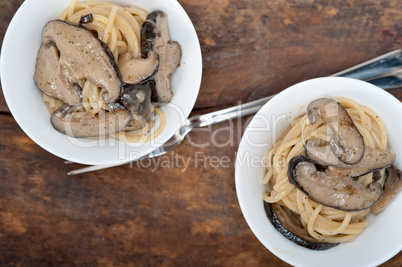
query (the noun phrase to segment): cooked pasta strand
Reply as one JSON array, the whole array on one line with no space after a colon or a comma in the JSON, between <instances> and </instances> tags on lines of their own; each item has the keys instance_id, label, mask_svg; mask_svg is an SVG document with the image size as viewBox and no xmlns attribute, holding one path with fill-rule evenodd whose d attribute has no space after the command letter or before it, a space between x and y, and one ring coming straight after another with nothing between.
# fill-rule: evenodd
<instances>
[{"instance_id":1,"label":"cooked pasta strand","mask_svg":"<svg viewBox=\"0 0 402 267\"><path fill-rule=\"evenodd\" d=\"M293 157L304 153L304 142L313 137L319 138L325 141L329 141L331 137L331 133L324 123L317 121L314 125L310 125L306 114L296 119L291 123L289 128L268 152L267 157L270 164L267 164L267 172L262 182L267 185L271 190L263 195L263 200L272 203L277 203L289 209L299 215L301 223L304 226L311 236L319 241L330 242L344 242L351 241L367 227L368 223L364 220L370 214L369 210L354 212L348 212L335 209L321 205L312 200L300 190L290 184L287 176L288 162ZM351 116L358 129L363 136L366 145L378 149L387 149L387 134L384 123L375 112L367 107L363 106L348 98L340 97L334 99L343 105ZM360 177L356 180L365 185L370 184L373 180L373 175L370 173Z\"/></svg>"},{"instance_id":2,"label":"cooked pasta strand","mask_svg":"<svg viewBox=\"0 0 402 267\"><path fill-rule=\"evenodd\" d=\"M74 23L79 23L82 16L92 14L93 18L92 22L85 25L87 29L95 33L100 40L107 44L113 55L117 64L120 57L129 52L134 57L140 57L140 42L141 26L149 12L134 6L126 7L122 7L116 4L102 1L87 1L79 2L76 0L72 0L69 6L60 14L59 19L68 21ZM155 113L159 120L158 128L154 129L155 124L155 119L148 123L140 130L133 129L128 127L122 131L111 136L125 142L147 142L156 137L162 132L166 124L166 117L161 109L155 108ZM78 112L77 117L81 116L85 112L89 112L95 115L101 111L106 110L110 111L112 109L102 100L102 90L98 87L86 79L80 85L82 89L82 101L81 108L82 112ZM42 95L48 109L51 113L64 104L64 102L59 100L54 99L46 95Z\"/></svg>"}]
</instances>

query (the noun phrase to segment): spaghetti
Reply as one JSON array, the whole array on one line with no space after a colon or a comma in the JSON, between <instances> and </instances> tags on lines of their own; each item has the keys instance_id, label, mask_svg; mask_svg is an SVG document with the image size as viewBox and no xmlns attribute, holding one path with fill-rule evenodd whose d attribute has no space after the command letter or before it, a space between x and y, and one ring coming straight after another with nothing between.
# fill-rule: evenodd
<instances>
[{"instance_id":1,"label":"spaghetti","mask_svg":"<svg viewBox=\"0 0 402 267\"><path fill-rule=\"evenodd\" d=\"M104 43L108 46L112 53L116 63L125 53L131 53L134 58L139 58L141 55L141 25L146 19L148 12L135 6L126 7L122 7L116 4L100 1L93 1L79 2L76 0L72 0L70 4L62 13L59 17L59 19L78 24L82 16L92 14L93 21L84 25L86 28L91 31ZM138 121L131 120L125 129L110 136L125 142L148 142L150 139L155 138L162 132L166 124L166 118L162 110L158 107L154 107L154 113L159 119L158 126L155 122L155 118L138 129ZM82 102L78 110L74 115L78 117L89 112L95 115L103 110L110 111L111 109L102 98L102 89L93 84L88 80L79 81L79 85L82 90ZM51 97L43 93L43 98L50 113L52 113L66 103L62 101ZM156 126L156 131L152 129Z\"/></svg>"},{"instance_id":2,"label":"spaghetti","mask_svg":"<svg viewBox=\"0 0 402 267\"><path fill-rule=\"evenodd\" d=\"M269 203L276 203L299 215L301 224L308 232L310 236L320 242L325 242L334 243L351 241L367 227L368 223L365 219L370 213L370 209L354 212L349 212L336 209L322 205L312 200L304 193L289 182L287 174L289 160L296 156L304 154L304 144L306 140L315 137L325 141L330 141L331 135L324 123L318 121L313 124L309 124L307 113L291 122L291 125L269 151L267 157L267 172L263 180L270 190L264 194L263 199ZM374 111L367 107L360 105L352 100L347 98L333 98L344 106L351 117L355 125L362 135L366 146L377 149L387 149L387 134L385 126L380 118ZM357 181L366 186L373 181L373 173L369 173L358 178ZM379 183L384 186L384 170L381 170L381 179Z\"/></svg>"}]
</instances>

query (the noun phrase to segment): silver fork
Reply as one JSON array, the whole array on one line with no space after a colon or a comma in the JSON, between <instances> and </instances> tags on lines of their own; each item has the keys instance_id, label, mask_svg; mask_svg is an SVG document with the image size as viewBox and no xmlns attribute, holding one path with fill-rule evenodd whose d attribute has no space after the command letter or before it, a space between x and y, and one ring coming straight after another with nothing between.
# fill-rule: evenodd
<instances>
[{"instance_id":1,"label":"silver fork","mask_svg":"<svg viewBox=\"0 0 402 267\"><path fill-rule=\"evenodd\" d=\"M232 119L254 114L267 102L275 96L273 95L254 101L206 114L202 115L194 116L185 120L185 121L172 137L164 144L152 152L135 160L113 164L101 165L95 165L86 167L69 172L68 175L72 175L84 173L122 165L132 162L139 161L145 159L157 157L172 151L181 144L185 137L192 129L196 128L203 127ZM336 73L330 76L350 77L371 82L379 86L384 89L392 89L402 86L402 50L396 50L375 58L340 72ZM383 81L382 78L390 78L390 81Z\"/></svg>"}]
</instances>

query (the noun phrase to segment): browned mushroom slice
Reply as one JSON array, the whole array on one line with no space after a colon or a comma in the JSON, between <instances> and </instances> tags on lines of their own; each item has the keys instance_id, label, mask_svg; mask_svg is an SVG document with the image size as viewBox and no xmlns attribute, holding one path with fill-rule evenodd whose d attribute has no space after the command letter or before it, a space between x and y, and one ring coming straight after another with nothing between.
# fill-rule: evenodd
<instances>
[{"instance_id":1,"label":"browned mushroom slice","mask_svg":"<svg viewBox=\"0 0 402 267\"><path fill-rule=\"evenodd\" d=\"M93 22L93 14L85 14L87 15L82 15L79 22L81 24L87 24Z\"/></svg>"},{"instance_id":2,"label":"browned mushroom slice","mask_svg":"<svg viewBox=\"0 0 402 267\"><path fill-rule=\"evenodd\" d=\"M324 171L318 171L314 163L303 156L296 156L289 161L288 174L289 182L293 184L307 195L313 200L323 205L337 209L347 211L357 211L367 209L371 207L379 201L382 195L382 186L376 181L371 183L366 187L358 182L349 177L349 171L338 168L329 167Z\"/></svg>"},{"instance_id":3,"label":"browned mushroom slice","mask_svg":"<svg viewBox=\"0 0 402 267\"><path fill-rule=\"evenodd\" d=\"M264 201L264 208L267 216L269 220L277 231L278 231L285 237L291 241L301 246L314 250L325 250L333 247L338 245L340 243L332 243L322 242L313 238L309 235L307 230L301 225L300 221L299 216L294 213L288 209L279 205L275 203L271 204Z\"/></svg>"},{"instance_id":4,"label":"browned mushroom slice","mask_svg":"<svg viewBox=\"0 0 402 267\"><path fill-rule=\"evenodd\" d=\"M377 215L381 213L402 190L402 175L400 170L394 166L392 166L386 169L386 178L384 186L384 191L383 196L379 202L371 208L371 212L375 215Z\"/></svg>"},{"instance_id":5,"label":"browned mushroom slice","mask_svg":"<svg viewBox=\"0 0 402 267\"><path fill-rule=\"evenodd\" d=\"M124 106L130 111L132 118L132 122L130 122L130 127L134 122L138 126L135 128L143 128L145 125L151 118L152 113L154 109L151 103L151 88L155 82L152 80L146 81L148 82L137 84L126 84L124 87L124 91L121 97L121 100Z\"/></svg>"},{"instance_id":6,"label":"browned mushroom slice","mask_svg":"<svg viewBox=\"0 0 402 267\"><path fill-rule=\"evenodd\" d=\"M43 30L42 38L44 44L55 44L60 54L59 61L60 69L67 71L70 76L77 80L81 80L86 79L90 81L95 85L103 89L102 97L107 104L112 106L120 96L123 84L112 53L109 48L82 25L74 24L60 20L52 20L46 24Z\"/></svg>"},{"instance_id":7,"label":"browned mushroom slice","mask_svg":"<svg viewBox=\"0 0 402 267\"><path fill-rule=\"evenodd\" d=\"M153 78L155 81L155 87L153 90L152 101L156 103L165 103L170 101L172 97L172 92L170 84L170 79L173 72L180 64L182 53L181 47L179 43L170 40L167 21L167 14L158 10L152 12L148 15L147 20L142 24L141 37L142 53L146 54L151 51L155 51L159 56L160 62L159 69Z\"/></svg>"},{"instance_id":8,"label":"browned mushroom slice","mask_svg":"<svg viewBox=\"0 0 402 267\"><path fill-rule=\"evenodd\" d=\"M68 104L73 105L80 103L81 99L81 87L78 85L79 81L70 74L68 68L62 68L59 63L59 52L54 44L41 45L41 46L38 52L34 76L34 80L36 84L41 91L50 96L61 100Z\"/></svg>"},{"instance_id":9,"label":"browned mushroom slice","mask_svg":"<svg viewBox=\"0 0 402 267\"><path fill-rule=\"evenodd\" d=\"M117 106L117 103L114 111L107 111L103 110L96 114L89 112L76 112L78 111L76 106L63 105L52 113L51 118L51 122L54 128L64 134L74 137L90 137L107 136L115 133L125 128L131 117L129 111L122 106Z\"/></svg>"},{"instance_id":10,"label":"browned mushroom slice","mask_svg":"<svg viewBox=\"0 0 402 267\"><path fill-rule=\"evenodd\" d=\"M159 57L157 53L151 50L148 54L147 58L134 58L131 53L127 53L122 56L119 60L118 65L122 78L123 82L130 84L135 84L140 83L157 73L159 66Z\"/></svg>"},{"instance_id":11,"label":"browned mushroom slice","mask_svg":"<svg viewBox=\"0 0 402 267\"><path fill-rule=\"evenodd\" d=\"M329 127L334 134L330 141L330 145L333 153L342 161L347 164L354 164L360 161L363 156L365 147L363 138L353 122L351 118L343 106L338 102L328 98L323 98L312 101L307 108L307 112L310 123L314 124L317 120L322 119Z\"/></svg>"},{"instance_id":12,"label":"browned mushroom slice","mask_svg":"<svg viewBox=\"0 0 402 267\"><path fill-rule=\"evenodd\" d=\"M329 143L321 140L317 138L313 138L306 141L305 146L305 153L307 157L316 163L320 165L325 167L329 166L333 166L338 168L349 169L349 177L356 177L381 169L391 166L395 160L395 154L388 150L374 149L369 147L365 147L364 153L362 159L357 163L352 165L346 164L341 161L333 154L331 149Z\"/></svg>"}]
</instances>

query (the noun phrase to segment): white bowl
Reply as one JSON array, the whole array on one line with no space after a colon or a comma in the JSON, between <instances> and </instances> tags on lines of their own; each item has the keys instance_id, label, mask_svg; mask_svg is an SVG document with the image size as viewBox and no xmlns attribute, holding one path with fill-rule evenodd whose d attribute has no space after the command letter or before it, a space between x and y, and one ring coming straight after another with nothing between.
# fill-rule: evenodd
<instances>
[{"instance_id":1,"label":"white bowl","mask_svg":"<svg viewBox=\"0 0 402 267\"><path fill-rule=\"evenodd\" d=\"M49 114L42 99L42 94L34 84L33 77L37 52L41 43L41 33L44 26L49 20L56 19L59 15L69 4L71 0L26 0L19 9L12 20L5 35L1 53L1 80L4 95L9 108L16 121L27 135L40 146L51 153L64 159L84 164L112 164L129 160L150 153L168 140L180 126L190 113L197 98L200 86L202 73L202 61L200 45L197 35L191 21L185 11L176 0L109 0L122 5L135 5L149 11L160 9L168 14L168 22L171 39L177 41L181 44L183 53L181 65L174 73L172 77L172 87L174 95L170 103L162 108L167 118L167 124L162 134L152 141L144 144L125 144L114 139L95 141L71 138L58 132L51 126Z\"/></svg>"},{"instance_id":2,"label":"white bowl","mask_svg":"<svg viewBox=\"0 0 402 267\"><path fill-rule=\"evenodd\" d=\"M238 200L244 216L250 228L263 245L279 258L292 265L297 266L319 267L324 266L348 266L359 267L376 266L386 261L402 250L402 211L402 194L398 195L386 209L379 216L369 216L368 220L369 224L368 228L352 242L344 243L324 251L314 251L300 246L288 240L275 229L267 218L264 210L262 196L266 190L262 182L266 169L259 160L265 156L268 150L293 119L304 112L306 107L312 100L322 97L331 97L342 96L347 97L371 108L378 113L383 120L388 131L389 147L396 155L396 166L402 169L402 143L400 139L402 132L402 124L400 120L402 116L402 105L400 101L387 92L371 84L354 79L334 77L330 78L318 78L299 83L284 90L267 103L254 117L246 130L240 143L236 161L235 177Z\"/></svg>"}]
</instances>

